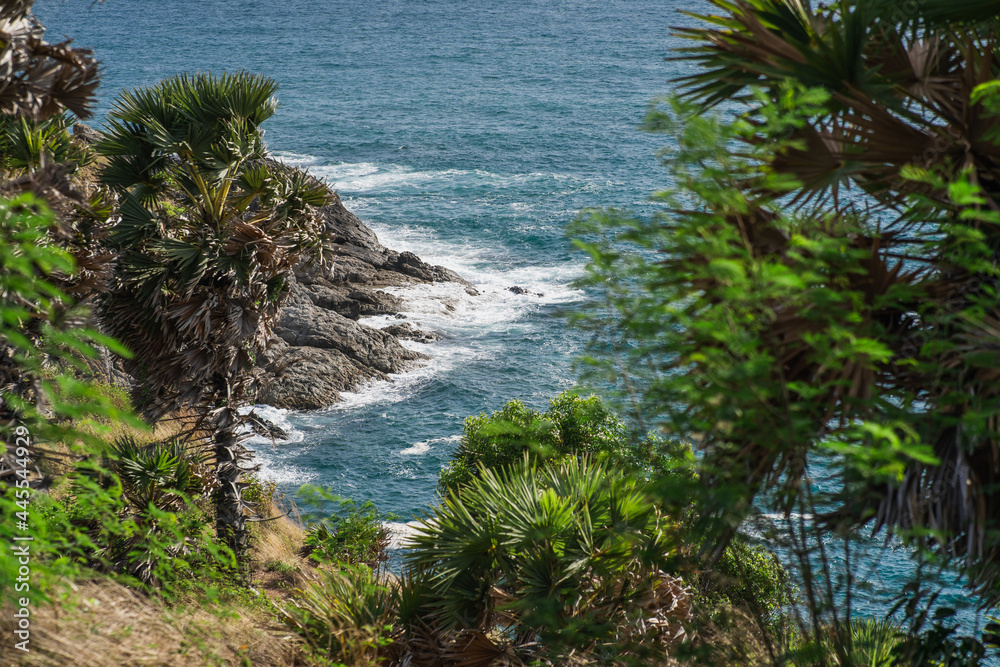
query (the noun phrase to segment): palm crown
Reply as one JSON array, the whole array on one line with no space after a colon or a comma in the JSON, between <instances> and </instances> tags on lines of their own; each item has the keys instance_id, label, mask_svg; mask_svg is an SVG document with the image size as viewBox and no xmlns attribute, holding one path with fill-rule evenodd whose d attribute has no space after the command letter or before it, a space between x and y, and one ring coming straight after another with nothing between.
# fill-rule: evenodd
<instances>
[{"instance_id":1,"label":"palm crown","mask_svg":"<svg viewBox=\"0 0 1000 667\"><path fill-rule=\"evenodd\" d=\"M304 256L322 254L323 226L314 209L328 202L329 193L322 184L267 160L260 126L276 109L274 82L263 77L238 74L218 77L181 75L152 88L123 93L112 109L105 137L97 149L109 159L101 178L121 195L120 217L112 232L111 242L120 252L116 287L102 304L109 330L137 353L140 377L151 392L141 402L152 417L205 398L247 394L253 356L264 347L291 272Z\"/></svg>"}]
</instances>

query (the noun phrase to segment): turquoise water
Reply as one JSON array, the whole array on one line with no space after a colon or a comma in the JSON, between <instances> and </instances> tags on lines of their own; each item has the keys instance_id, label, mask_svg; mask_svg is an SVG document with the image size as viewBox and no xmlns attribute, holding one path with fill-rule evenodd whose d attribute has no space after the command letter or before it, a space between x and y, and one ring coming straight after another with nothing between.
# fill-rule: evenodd
<instances>
[{"instance_id":1,"label":"turquoise water","mask_svg":"<svg viewBox=\"0 0 1000 667\"><path fill-rule=\"evenodd\" d=\"M36 13L48 27L50 40L62 33L95 50L103 63L100 117L118 89L150 84L175 72L250 70L276 78L282 107L266 127L269 145L278 155L327 180L387 246L457 270L483 292L473 299L454 285L403 289L412 323L444 333L443 341L413 346L432 357L426 367L371 386L327 410L299 414L267 409L263 412L293 432L293 443L254 442L265 473L289 492L306 482L332 487L339 495L369 500L407 521L434 503L436 475L455 445L465 416L497 408L513 397L541 409L553 395L574 384L573 358L582 351L583 335L568 328L561 313L584 297L569 285L584 263L563 237L563 227L585 206L615 206L649 214L648 195L666 182L654 154L663 139L636 131L651 99L670 90L669 81L687 66L663 60L677 44L668 28L691 21L675 11L698 5L670 0L462 2L458 0L329 1L113 0L94 6L83 0L37 0ZM872 554L862 574L878 587L856 603L859 611L879 615L907 567L900 550ZM505 289L515 284L543 296L518 296Z\"/></svg>"}]
</instances>

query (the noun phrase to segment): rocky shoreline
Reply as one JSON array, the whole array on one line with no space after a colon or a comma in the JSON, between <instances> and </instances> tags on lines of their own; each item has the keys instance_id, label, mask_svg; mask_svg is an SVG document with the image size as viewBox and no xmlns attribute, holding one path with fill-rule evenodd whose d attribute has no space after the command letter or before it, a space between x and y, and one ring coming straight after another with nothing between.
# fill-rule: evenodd
<instances>
[{"instance_id":1,"label":"rocky shoreline","mask_svg":"<svg viewBox=\"0 0 1000 667\"><path fill-rule=\"evenodd\" d=\"M469 295L478 295L474 287L460 276L447 268L428 264L411 252L397 252L383 246L375 234L334 195L334 201L321 210L333 242L333 262L329 271L315 267L298 272L267 353L259 362L266 382L255 400L275 407L303 410L325 408L339 401L341 392L356 390L370 381L391 381L389 374L412 369L426 359L425 355L407 348L400 341L406 339L427 342L438 338L434 332L421 331L404 322L380 329L367 326L358 319L374 315L400 315L404 301L382 289L412 284L439 282L455 282L464 285Z\"/></svg>"},{"instance_id":2,"label":"rocky shoreline","mask_svg":"<svg viewBox=\"0 0 1000 667\"><path fill-rule=\"evenodd\" d=\"M420 330L405 322L378 329L361 324L360 318L377 315L395 315L403 319L404 300L387 292L383 288L435 282L454 282L463 285L467 294L478 296L477 290L453 270L426 263L411 252L398 252L382 246L374 232L344 206L338 194L331 192L332 202L320 209L332 244L332 266L326 269L314 266L297 272L267 351L257 364L264 380L255 402L288 409L309 410L327 407L341 401L341 392L357 390L371 381L391 381L390 374L413 369L428 357L403 346L400 340L434 341L439 334ZM113 357L105 354L93 369L117 385L130 386L132 381ZM86 125L76 124L73 129L75 139L85 145L96 143L101 134Z\"/></svg>"}]
</instances>

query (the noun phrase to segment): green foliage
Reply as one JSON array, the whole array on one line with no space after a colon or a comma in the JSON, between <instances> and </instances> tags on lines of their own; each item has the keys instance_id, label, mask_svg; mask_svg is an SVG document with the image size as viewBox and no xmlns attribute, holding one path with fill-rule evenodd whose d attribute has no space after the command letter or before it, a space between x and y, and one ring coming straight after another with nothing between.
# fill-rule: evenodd
<instances>
[{"instance_id":1,"label":"green foliage","mask_svg":"<svg viewBox=\"0 0 1000 667\"><path fill-rule=\"evenodd\" d=\"M696 510L692 527L710 560L727 559L723 550L756 505L780 517L779 531L809 608L804 623L824 627L844 624L842 600L857 583L851 572L831 565L827 545L852 550L853 530L875 518L875 528L894 524L917 545L943 539L945 544L970 530L988 541L985 533L959 521L948 538L928 507L955 519L971 488L990 494L991 485L955 487L939 462L952 455L958 431L990 450L996 404L970 392L967 382L948 369L993 367L999 361L978 334L995 305L993 250L981 230L990 225L975 203L985 196L966 172L933 203L918 200L897 217L883 210L880 218L803 191L798 180L776 168L803 146L794 133L825 112L829 93L786 84L769 93L751 92L754 107L731 122L675 100L651 112L650 127L673 135L665 160L671 170L672 191L654 195L666 208L649 219L632 219L613 211L590 211L575 224L576 244L591 256L584 285L597 296L578 322L593 334L588 377L614 384L630 412L664 428L669 437L692 438L703 452L696 465L701 484L689 487ZM951 271L979 275L978 283L945 304L937 296ZM949 330L964 341L982 340L976 353L940 333ZM960 425L945 413L957 405L967 411ZM949 410L929 408L932 396ZM936 532L919 530L926 520Z\"/></svg>"},{"instance_id":2,"label":"green foliage","mask_svg":"<svg viewBox=\"0 0 1000 667\"><path fill-rule=\"evenodd\" d=\"M395 517L382 515L371 501L365 501L359 506L354 500L342 498L323 488L305 484L299 491L299 497L314 509L302 515L307 523L307 532L303 550L315 561L330 563L345 563L351 565L364 565L377 570L388 560L387 548L389 544L389 533L384 523ZM327 514L322 510L331 504L339 505L333 514Z\"/></svg>"},{"instance_id":3,"label":"green foliage","mask_svg":"<svg viewBox=\"0 0 1000 667\"><path fill-rule=\"evenodd\" d=\"M143 358L125 366L137 380L134 403L151 421L181 409L193 409L208 420L219 485L215 495L217 532L243 558L250 539L240 476L253 456L240 441L239 426L249 418L238 411L256 395L260 378L254 360L264 351L294 270L304 263L322 259L328 234L317 209L330 201L331 193L320 181L268 159L261 125L277 110L276 83L267 77L240 72L218 76L206 74L172 76L151 87L122 92L113 104L97 151L107 159L100 178L118 197L118 215L107 241L118 254L115 275L98 303L104 327L133 350L143 350Z\"/></svg>"},{"instance_id":4,"label":"green foliage","mask_svg":"<svg viewBox=\"0 0 1000 667\"><path fill-rule=\"evenodd\" d=\"M74 169L87 163L90 158L88 151L74 143L68 129L72 121L64 114L58 114L42 121L34 121L24 117L0 116L0 166L11 169L34 171L44 165L61 164Z\"/></svg>"},{"instance_id":5,"label":"green foliage","mask_svg":"<svg viewBox=\"0 0 1000 667\"><path fill-rule=\"evenodd\" d=\"M275 500L277 493L277 483L271 480L262 478L256 473L246 474L244 481L246 486L243 490L242 498L250 507L262 507L271 505Z\"/></svg>"},{"instance_id":6,"label":"green foliage","mask_svg":"<svg viewBox=\"0 0 1000 667\"><path fill-rule=\"evenodd\" d=\"M123 92L114 104L98 152L108 159L100 178L119 195L119 218L108 240L119 253L118 268L109 293L102 297L101 308L108 328L130 347L147 352L135 370L142 386L140 407L155 417L184 405L215 405L231 396L242 401L253 392L252 356L262 349L281 300L287 293L288 277L300 261L321 258L325 236L315 209L329 202L329 192L321 182L267 160L261 124L277 110L274 80L241 72L233 75L179 75L151 87ZM215 376L226 378L227 387L215 389L219 396L206 395L216 384Z\"/></svg>"},{"instance_id":7,"label":"green foliage","mask_svg":"<svg viewBox=\"0 0 1000 667\"><path fill-rule=\"evenodd\" d=\"M150 506L162 511L177 510L185 506L189 500L207 496L215 482L206 464L206 457L203 452L191 451L179 440L138 444L134 438L127 436L118 440L110 450L112 459L111 468L120 480L124 497L136 510L143 511Z\"/></svg>"},{"instance_id":8,"label":"green foliage","mask_svg":"<svg viewBox=\"0 0 1000 667\"><path fill-rule=\"evenodd\" d=\"M890 619L881 619L866 618L862 619L852 619L849 625L850 636L849 663L861 667L890 667L895 664L894 651L902 642L904 635L902 627Z\"/></svg>"},{"instance_id":9,"label":"green foliage","mask_svg":"<svg viewBox=\"0 0 1000 667\"><path fill-rule=\"evenodd\" d=\"M394 584L380 582L368 567L361 565L324 573L318 581L309 585L291 605L285 608L283 615L286 624L305 639L317 657L351 665L364 665L375 664L377 657L391 642L392 627L399 596L398 588Z\"/></svg>"},{"instance_id":10,"label":"green foliage","mask_svg":"<svg viewBox=\"0 0 1000 667\"><path fill-rule=\"evenodd\" d=\"M462 440L448 465L439 474L438 490L443 494L462 487L481 475L484 470L497 470L518 463L526 453L541 460L556 462L568 457L588 455L597 460L605 460L619 466L661 476L673 473L680 475L687 474L693 459L690 447L648 436L643 440L596 396L584 398L568 390L554 398L544 413L527 408L520 400L511 400L496 412L467 418L464 424Z\"/></svg>"},{"instance_id":11,"label":"green foliage","mask_svg":"<svg viewBox=\"0 0 1000 667\"><path fill-rule=\"evenodd\" d=\"M84 360L96 358L102 346L124 355L129 353L112 339L92 329L79 327L77 323L87 314L86 309L54 284L74 274L75 268L72 255L52 243L48 234L57 222L43 202L28 193L13 199L0 199L0 345L3 351L0 372L3 411L14 410L34 442L81 443L92 449L104 446L100 434L108 432L108 421L123 422L142 429L141 422L77 374L89 374ZM13 443L11 423L0 428L6 443Z\"/></svg>"},{"instance_id":12,"label":"green foliage","mask_svg":"<svg viewBox=\"0 0 1000 667\"><path fill-rule=\"evenodd\" d=\"M784 613L795 600L787 572L774 553L759 544L755 544L741 536L729 543L722 556L708 574L705 589L711 596L717 596L721 601L745 610L764 628L774 632L780 631L779 625L784 619Z\"/></svg>"},{"instance_id":13,"label":"green foliage","mask_svg":"<svg viewBox=\"0 0 1000 667\"><path fill-rule=\"evenodd\" d=\"M643 638L652 650L660 638L637 629L654 611L643 608L638 601L657 597L663 571L669 571L669 561L676 555L675 528L649 499L647 483L637 476L583 456L541 466L526 455L518 464L496 470L483 467L478 478L444 497L432 516L420 524L405 558L411 577L422 581L420 598L431 599L427 613L442 627L475 628L487 633L500 618L516 620L516 633L537 637L555 654L572 648L599 653L614 646L618 650Z\"/></svg>"},{"instance_id":14,"label":"green foliage","mask_svg":"<svg viewBox=\"0 0 1000 667\"><path fill-rule=\"evenodd\" d=\"M132 505L125 497L121 483L112 472L82 463L56 484L61 492L57 500L52 493L33 492L28 507L31 542L30 578L18 582L18 558L5 551L0 567L0 587L11 600L26 596L35 604L47 599L68 580L97 573L107 573L120 578L123 582L172 599L194 590L210 599L218 593L218 589L231 575L234 564L231 553L216 544L209 528L208 516L196 507L186 505L167 512L151 504L143 508ZM12 520L0 522L0 536L6 545L19 545L13 538L26 534ZM0 498L5 518L24 510L16 504L15 489L6 488Z\"/></svg>"},{"instance_id":15,"label":"green foliage","mask_svg":"<svg viewBox=\"0 0 1000 667\"><path fill-rule=\"evenodd\" d=\"M670 133L671 192L655 195L667 208L651 220L632 220L615 212L596 212L579 224L580 244L591 256L589 284L598 294L588 325L597 333L593 369L613 379L634 402L632 412L700 442L703 528L715 558L755 503L779 515L808 600L812 628L845 626L840 603L857 582L830 561L827 544L844 545L846 562L859 528L891 531L911 545L918 568L897 599L918 632L937 596L924 591L924 562L959 569L986 606L1000 599L1000 564L997 560L998 454L996 312L1000 234L998 174L998 91L991 68L1000 27L990 3L852 1L811 5L790 0L711 1L713 13L679 34L691 40L680 57L697 67L679 82L693 109L679 103L653 109L647 127ZM706 112L723 103L738 115L731 123Z\"/></svg>"},{"instance_id":16,"label":"green foliage","mask_svg":"<svg viewBox=\"0 0 1000 667\"><path fill-rule=\"evenodd\" d=\"M42 455L52 456L54 447L88 456L105 450L104 436L113 425L126 424L141 430L143 423L99 387L83 379L90 374L85 361L96 357L103 346L126 355L125 349L106 336L80 326L88 311L57 286L76 274L72 255L52 243L50 233L58 223L45 205L28 193L14 199L0 199L0 386L4 458L0 468L2 474L0 538L4 546L0 566L0 590L5 599L29 598L34 601L46 600L60 583L98 562L109 541L134 530L134 524L119 519L120 491L109 490L92 483L80 486L71 499L56 501L37 472ZM27 581L19 571L20 563L10 550L23 545L14 538L30 536L30 576ZM46 461L46 469L66 468L66 458Z\"/></svg>"}]
</instances>

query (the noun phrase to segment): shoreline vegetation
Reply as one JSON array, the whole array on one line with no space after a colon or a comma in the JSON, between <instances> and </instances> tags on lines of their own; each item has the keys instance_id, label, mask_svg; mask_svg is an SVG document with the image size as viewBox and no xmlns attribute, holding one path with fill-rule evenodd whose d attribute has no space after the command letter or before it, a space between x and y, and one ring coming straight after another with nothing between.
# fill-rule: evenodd
<instances>
[{"instance_id":1,"label":"shoreline vegetation","mask_svg":"<svg viewBox=\"0 0 1000 667\"><path fill-rule=\"evenodd\" d=\"M476 288L450 270L386 248L323 182L270 158L261 126L277 112L277 83L262 73L183 74L119 94L101 132L87 127L101 74L93 52L47 42L27 0L0 3L0 44L9 67L0 83L0 432L0 661L5 665L273 665L451 667L598 665L976 665L996 654L998 622L967 636L939 597L951 572L988 611L999 597L994 482L997 477L996 335L1000 97L997 12L985 6L958 17L944 2L926 0L905 16L875 0L814 8L789 0L717 1L713 27L679 31L695 41L681 56L702 66L681 85L687 95L653 106L645 129L667 134L671 190L655 194L665 210L648 221L601 209L583 212L569 231L589 260L582 284L593 298L575 322L592 335L586 378L621 392L607 399L565 391L539 411L514 399L495 412L467 417L460 442L438 479L439 501L397 547L378 508L308 484L290 499L260 475L245 441L254 433L281 439L279 429L245 409L257 401L299 410L326 407L363 382L381 381L422 361L399 341L435 339L403 322L376 330L358 321L366 315L400 315L404 303L385 288L448 281L476 297ZM851 612L862 588L850 561L872 528L906 544L917 567L883 619ZM741 109L725 115L711 110L724 101Z\"/></svg>"}]
</instances>

